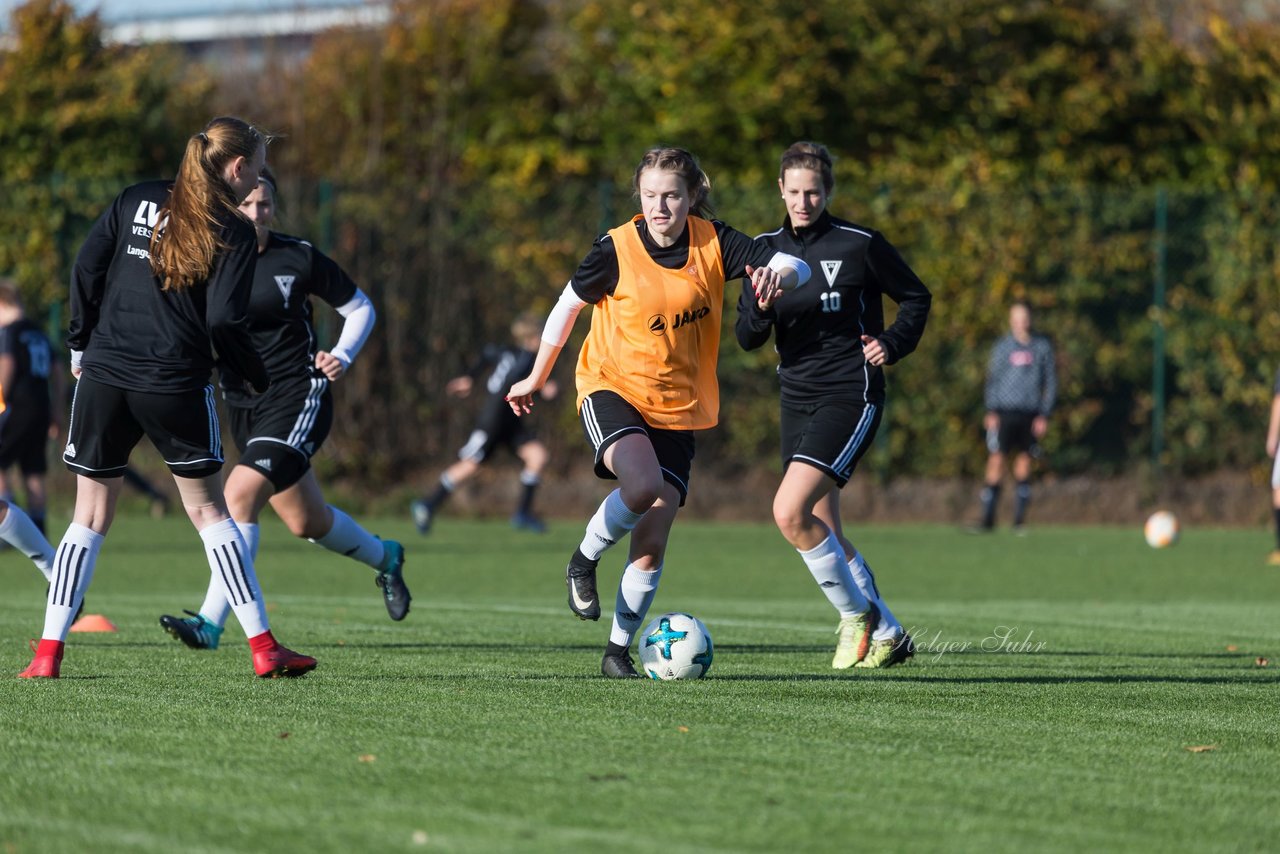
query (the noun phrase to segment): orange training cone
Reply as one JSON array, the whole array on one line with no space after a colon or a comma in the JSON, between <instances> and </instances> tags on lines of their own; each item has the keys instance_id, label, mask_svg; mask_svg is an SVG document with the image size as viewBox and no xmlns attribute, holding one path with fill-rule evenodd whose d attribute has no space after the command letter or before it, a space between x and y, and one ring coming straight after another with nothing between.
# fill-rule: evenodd
<instances>
[{"instance_id":1,"label":"orange training cone","mask_svg":"<svg viewBox=\"0 0 1280 854\"><path fill-rule=\"evenodd\" d=\"M85 614L70 627L70 632L116 632L117 628L108 618L100 614Z\"/></svg>"}]
</instances>

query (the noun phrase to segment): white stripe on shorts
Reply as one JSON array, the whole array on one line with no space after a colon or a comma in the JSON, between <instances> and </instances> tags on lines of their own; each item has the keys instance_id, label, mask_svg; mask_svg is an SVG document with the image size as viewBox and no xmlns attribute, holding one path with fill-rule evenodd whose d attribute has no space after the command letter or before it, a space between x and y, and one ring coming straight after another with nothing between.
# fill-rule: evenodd
<instances>
[{"instance_id":1,"label":"white stripe on shorts","mask_svg":"<svg viewBox=\"0 0 1280 854\"><path fill-rule=\"evenodd\" d=\"M301 411L286 441L290 446L301 449L315 422L320 408L322 395L327 384L327 379L321 378L312 378L310 382L311 387L306 397Z\"/></svg>"},{"instance_id":2,"label":"white stripe on shorts","mask_svg":"<svg viewBox=\"0 0 1280 854\"><path fill-rule=\"evenodd\" d=\"M212 383L205 386L205 399L209 422L209 452L218 462L222 462L221 432L216 409L215 391Z\"/></svg>"},{"instance_id":3,"label":"white stripe on shorts","mask_svg":"<svg viewBox=\"0 0 1280 854\"><path fill-rule=\"evenodd\" d=\"M484 458L482 451L488 440L488 435L486 431L476 429L472 432L467 441L458 453L458 458L465 461L482 462Z\"/></svg>"},{"instance_id":4,"label":"white stripe on shorts","mask_svg":"<svg viewBox=\"0 0 1280 854\"><path fill-rule=\"evenodd\" d=\"M590 396L584 398L581 407L581 417L594 448L598 449L603 441L602 432L594 412L593 402Z\"/></svg>"},{"instance_id":5,"label":"white stripe on shorts","mask_svg":"<svg viewBox=\"0 0 1280 854\"><path fill-rule=\"evenodd\" d=\"M862 415L852 437L846 445L832 467L834 471L840 473L842 477L846 476L846 470L851 464L854 457L864 441L876 414L876 406L868 403L864 408Z\"/></svg>"}]
</instances>

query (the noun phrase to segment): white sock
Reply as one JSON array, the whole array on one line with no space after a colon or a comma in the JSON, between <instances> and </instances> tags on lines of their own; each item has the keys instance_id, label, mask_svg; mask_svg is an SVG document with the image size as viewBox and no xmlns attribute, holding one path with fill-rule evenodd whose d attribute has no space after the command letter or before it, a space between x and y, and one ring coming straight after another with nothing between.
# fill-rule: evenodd
<instances>
[{"instance_id":1,"label":"white sock","mask_svg":"<svg viewBox=\"0 0 1280 854\"><path fill-rule=\"evenodd\" d=\"M662 570L661 564L652 572L642 571L629 562L621 578L615 602L615 610L609 642L622 646L629 646L634 635L640 628L656 593Z\"/></svg>"},{"instance_id":2,"label":"white sock","mask_svg":"<svg viewBox=\"0 0 1280 854\"><path fill-rule=\"evenodd\" d=\"M894 638L904 633L903 628L884 602L879 594L872 571L861 554L855 550L854 558L849 563L850 571L859 589L867 599L876 605L879 611L880 619L871 638L876 641Z\"/></svg>"},{"instance_id":3,"label":"white sock","mask_svg":"<svg viewBox=\"0 0 1280 854\"><path fill-rule=\"evenodd\" d=\"M57 549L54 561L55 567L48 594L44 629L42 639L64 642L75 615L80 606L92 578L98 554L104 537L87 527L71 523Z\"/></svg>"},{"instance_id":4,"label":"white sock","mask_svg":"<svg viewBox=\"0 0 1280 854\"><path fill-rule=\"evenodd\" d=\"M328 533L312 542L338 554L349 557L377 569L381 567L385 552L383 542L366 531L349 516L337 508L329 506L334 521Z\"/></svg>"},{"instance_id":5,"label":"white sock","mask_svg":"<svg viewBox=\"0 0 1280 854\"><path fill-rule=\"evenodd\" d=\"M269 627L263 600L254 569L253 562L243 538L234 521L229 518L200 530L213 578L223 587L223 597L228 600L247 637L254 637L267 631Z\"/></svg>"},{"instance_id":6,"label":"white sock","mask_svg":"<svg viewBox=\"0 0 1280 854\"><path fill-rule=\"evenodd\" d=\"M15 504L8 502L8 509L3 520L0 520L0 539L7 543L30 558L47 580L51 582L53 573L54 549L27 514Z\"/></svg>"},{"instance_id":7,"label":"white sock","mask_svg":"<svg viewBox=\"0 0 1280 854\"><path fill-rule=\"evenodd\" d=\"M208 622L212 623L220 628L224 627L231 611L231 606L226 597L223 582L211 574L210 581L204 602L198 612ZM245 542L250 558L256 562L259 539L259 525L255 523L247 523L235 522L236 526Z\"/></svg>"},{"instance_id":8,"label":"white sock","mask_svg":"<svg viewBox=\"0 0 1280 854\"><path fill-rule=\"evenodd\" d=\"M615 489L604 500L587 524L585 536L579 548L582 554L589 559L596 560L607 550L628 534L638 523L644 514L631 511L621 499L620 489Z\"/></svg>"},{"instance_id":9,"label":"white sock","mask_svg":"<svg viewBox=\"0 0 1280 854\"><path fill-rule=\"evenodd\" d=\"M259 547L260 533L259 524L247 522L235 522L236 526L245 542L250 556L255 562Z\"/></svg>"},{"instance_id":10,"label":"white sock","mask_svg":"<svg viewBox=\"0 0 1280 854\"><path fill-rule=\"evenodd\" d=\"M870 605L856 583L845 560L843 549L835 535L828 530L828 537L817 546L807 551L797 550L825 595L842 617L853 616L867 611Z\"/></svg>"}]
</instances>

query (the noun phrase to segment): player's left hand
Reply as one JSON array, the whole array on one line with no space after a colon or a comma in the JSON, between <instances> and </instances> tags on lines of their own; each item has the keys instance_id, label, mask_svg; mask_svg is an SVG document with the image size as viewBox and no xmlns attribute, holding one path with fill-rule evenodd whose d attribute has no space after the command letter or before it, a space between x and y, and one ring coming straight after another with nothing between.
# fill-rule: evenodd
<instances>
[{"instance_id":1,"label":"player's left hand","mask_svg":"<svg viewBox=\"0 0 1280 854\"><path fill-rule=\"evenodd\" d=\"M1031 427L1033 436L1037 441L1043 438L1047 431L1048 422L1046 417L1041 415L1034 418Z\"/></svg>"},{"instance_id":2,"label":"player's left hand","mask_svg":"<svg viewBox=\"0 0 1280 854\"><path fill-rule=\"evenodd\" d=\"M745 270L755 292L758 307L762 310L766 310L771 307L782 294L781 274L769 267L755 267L747 266Z\"/></svg>"},{"instance_id":3,"label":"player's left hand","mask_svg":"<svg viewBox=\"0 0 1280 854\"><path fill-rule=\"evenodd\" d=\"M872 366L880 366L885 364L887 360L887 354L882 344L877 338L865 334L860 337L863 347L863 353L865 361Z\"/></svg>"},{"instance_id":4,"label":"player's left hand","mask_svg":"<svg viewBox=\"0 0 1280 854\"><path fill-rule=\"evenodd\" d=\"M320 351L316 353L315 362L315 367L323 373L330 382L340 379L345 373L347 366L343 361L330 353L325 351Z\"/></svg>"}]
</instances>

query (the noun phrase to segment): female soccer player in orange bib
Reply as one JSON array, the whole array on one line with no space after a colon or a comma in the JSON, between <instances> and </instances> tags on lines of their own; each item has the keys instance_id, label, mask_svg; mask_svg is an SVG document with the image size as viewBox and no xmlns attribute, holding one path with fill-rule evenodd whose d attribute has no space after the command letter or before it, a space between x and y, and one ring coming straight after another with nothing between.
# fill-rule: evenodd
<instances>
[{"instance_id":1,"label":"female soccer player in orange bib","mask_svg":"<svg viewBox=\"0 0 1280 854\"><path fill-rule=\"evenodd\" d=\"M656 148L646 152L632 179L642 213L598 238L561 295L544 328L541 344L530 376L512 386L506 398L517 415L531 411L535 394L545 383L582 307L594 305L590 331L580 353L576 375L578 408L586 437L594 449L596 475L619 482L587 524L584 539L568 563L566 574L570 608L583 620L597 620L601 612L594 575L602 553L631 532L630 554L617 591L612 629L600 668L607 678L637 678L629 647L646 614L660 581L671 525L687 496L696 432L718 423L717 364L725 281L746 276L763 300L808 281L808 265L710 218L709 181L690 152L676 148Z\"/></svg>"}]
</instances>

